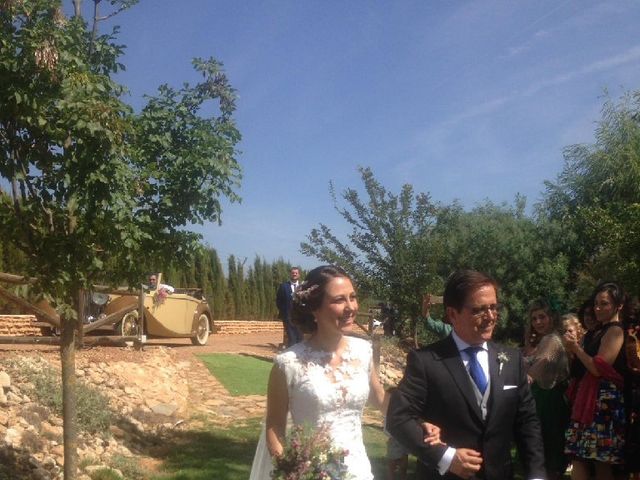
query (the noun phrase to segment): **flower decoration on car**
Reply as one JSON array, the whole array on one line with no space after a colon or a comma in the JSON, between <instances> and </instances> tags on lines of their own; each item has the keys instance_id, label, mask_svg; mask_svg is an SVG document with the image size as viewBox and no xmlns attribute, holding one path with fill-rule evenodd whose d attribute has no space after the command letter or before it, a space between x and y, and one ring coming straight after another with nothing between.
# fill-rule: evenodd
<instances>
[{"instance_id":1,"label":"flower decoration on car","mask_svg":"<svg viewBox=\"0 0 640 480\"><path fill-rule=\"evenodd\" d=\"M160 288L155 292L153 297L154 305L160 305L164 303L166 298L168 297L169 293L166 289L162 288Z\"/></svg>"}]
</instances>

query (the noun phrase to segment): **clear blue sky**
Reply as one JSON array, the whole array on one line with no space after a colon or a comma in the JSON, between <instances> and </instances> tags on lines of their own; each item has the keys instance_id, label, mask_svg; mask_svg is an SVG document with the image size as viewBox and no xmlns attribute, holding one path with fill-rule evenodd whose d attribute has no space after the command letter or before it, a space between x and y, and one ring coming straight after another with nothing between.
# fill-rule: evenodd
<instances>
[{"instance_id":1,"label":"clear blue sky","mask_svg":"<svg viewBox=\"0 0 640 480\"><path fill-rule=\"evenodd\" d=\"M161 82L178 86L184 81L196 81L190 62L193 57L215 57L222 62L239 96L236 119L243 137L239 159L243 168L242 203L225 206L222 226L208 225L196 228L225 261L230 253L252 261L256 254L271 261L281 257L307 268L319 263L300 254L298 245L320 221L345 233L346 227L334 211L327 187L331 179L339 190L360 186L357 165L370 166L384 185L397 192L404 182L432 195L434 200L448 203L457 198L469 209L484 199L512 202L517 192L525 195L530 206L540 198L544 179L554 179L563 166L562 148L567 145L592 141L595 123L600 117L604 88L616 100L624 90L640 90L640 2L635 0L597 1L586 0L460 1L421 0L388 2L364 0L335 1L145 0L101 26L103 33L117 23L122 29L119 40L127 46L123 61L128 69L118 79L131 90L131 103L139 107L143 93L152 93Z\"/></svg>"}]
</instances>

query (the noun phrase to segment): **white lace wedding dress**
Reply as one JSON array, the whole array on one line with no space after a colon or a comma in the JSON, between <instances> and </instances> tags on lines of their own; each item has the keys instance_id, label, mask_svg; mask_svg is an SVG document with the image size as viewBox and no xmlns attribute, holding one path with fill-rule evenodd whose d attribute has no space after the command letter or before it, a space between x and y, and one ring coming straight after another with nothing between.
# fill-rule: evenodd
<instances>
[{"instance_id":1,"label":"white lace wedding dress","mask_svg":"<svg viewBox=\"0 0 640 480\"><path fill-rule=\"evenodd\" d=\"M371 345L367 341L352 337L346 337L348 345L342 354L339 363L334 368L329 365L332 357L331 353L312 349L306 341L296 344L275 358L275 363L285 374L289 397L289 410L293 424L327 425L334 446L348 451L345 461L350 480L373 480L370 463L365 451L362 435L361 419L364 406L369 396L369 384L372 355ZM271 460L264 444L264 432L262 433L252 468L250 480L269 480Z\"/></svg>"}]
</instances>

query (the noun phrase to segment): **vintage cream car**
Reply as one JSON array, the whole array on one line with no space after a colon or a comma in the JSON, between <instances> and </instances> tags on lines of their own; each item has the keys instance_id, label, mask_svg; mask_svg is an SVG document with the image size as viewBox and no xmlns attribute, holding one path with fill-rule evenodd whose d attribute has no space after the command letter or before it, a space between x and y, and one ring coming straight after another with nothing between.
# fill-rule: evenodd
<instances>
[{"instance_id":1,"label":"vintage cream car","mask_svg":"<svg viewBox=\"0 0 640 480\"><path fill-rule=\"evenodd\" d=\"M146 293L144 300L144 323L140 322L138 310L134 310L124 315L120 321L114 324L116 332L123 336L136 336L140 334L155 337L189 337L194 345L206 345L213 326L212 315L208 304L204 298L199 299L192 295L184 292L195 292L191 290L182 290L178 289L173 293L169 293L165 290L157 288ZM138 306L138 296L121 296L111 293L103 311L107 316L129 306ZM162 274L158 274L158 286L161 286Z\"/></svg>"},{"instance_id":2,"label":"vintage cream car","mask_svg":"<svg viewBox=\"0 0 640 480\"><path fill-rule=\"evenodd\" d=\"M153 290L147 289L142 292L144 318L142 322L139 315L140 293L117 290L104 293L95 292L91 294L86 307L86 315L83 327L86 332L97 330L92 327L97 325L101 331L109 330L125 337L140 336L174 338L190 338L194 345L206 345L214 326L210 308L204 296L199 298L197 289L175 289L174 294L157 287ZM59 319L58 315L52 307L41 303L38 307ZM158 274L157 285L161 287L162 274ZM57 333L50 328L51 333ZM109 322L104 325L103 320ZM121 316L118 312L124 312Z\"/></svg>"}]
</instances>

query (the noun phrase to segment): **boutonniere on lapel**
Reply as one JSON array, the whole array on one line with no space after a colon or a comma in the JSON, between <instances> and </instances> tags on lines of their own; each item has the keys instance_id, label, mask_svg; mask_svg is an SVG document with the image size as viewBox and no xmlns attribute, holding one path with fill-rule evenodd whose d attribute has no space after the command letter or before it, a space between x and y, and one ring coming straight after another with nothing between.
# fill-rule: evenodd
<instances>
[{"instance_id":1,"label":"boutonniere on lapel","mask_svg":"<svg viewBox=\"0 0 640 480\"><path fill-rule=\"evenodd\" d=\"M497 358L499 369L498 374L500 375L502 371L503 367L504 364L509 361L509 358L506 352L502 351L497 354Z\"/></svg>"}]
</instances>

